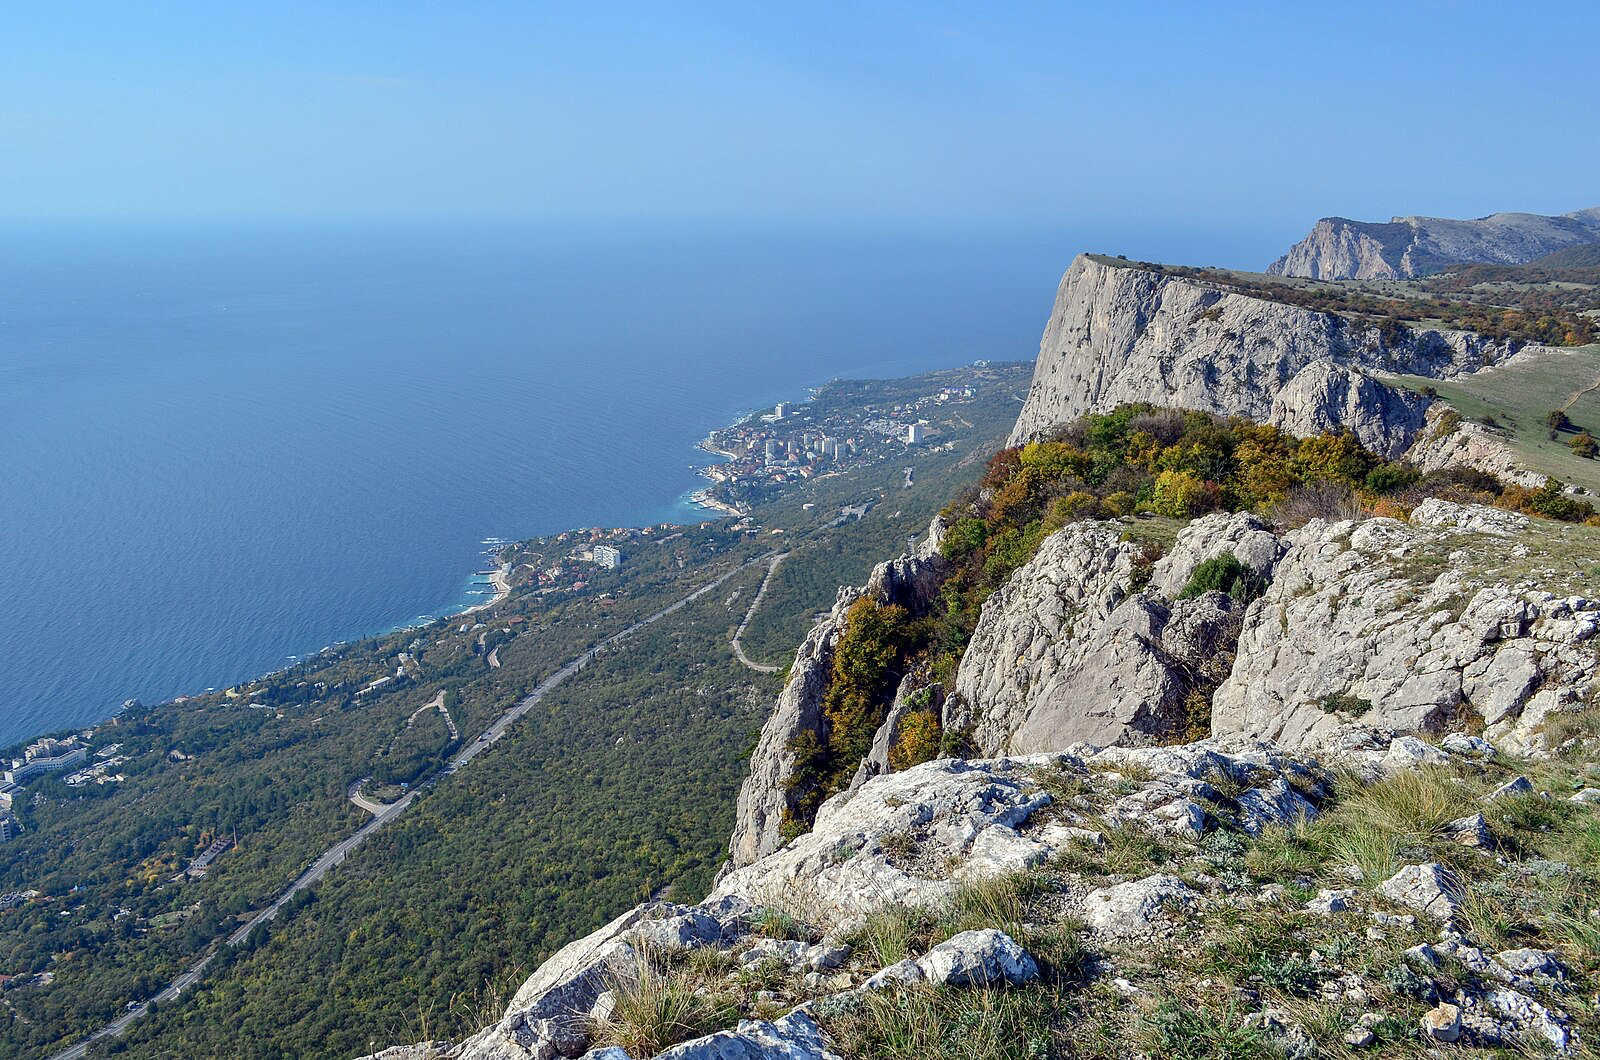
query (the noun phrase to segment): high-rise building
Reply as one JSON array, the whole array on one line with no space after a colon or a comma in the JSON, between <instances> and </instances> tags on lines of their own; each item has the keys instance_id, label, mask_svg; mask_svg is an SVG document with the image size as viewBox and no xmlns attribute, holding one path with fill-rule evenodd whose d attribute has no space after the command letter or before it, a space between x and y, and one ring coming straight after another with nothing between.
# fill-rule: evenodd
<instances>
[{"instance_id":1,"label":"high-rise building","mask_svg":"<svg viewBox=\"0 0 1600 1060\"><path fill-rule=\"evenodd\" d=\"M593 552L594 562L607 569L617 569L622 565L624 557L621 551L614 546L601 544L594 547Z\"/></svg>"},{"instance_id":2,"label":"high-rise building","mask_svg":"<svg viewBox=\"0 0 1600 1060\"><path fill-rule=\"evenodd\" d=\"M907 426L905 436L905 442L909 445L920 444L924 439L924 429L920 423L912 423Z\"/></svg>"}]
</instances>

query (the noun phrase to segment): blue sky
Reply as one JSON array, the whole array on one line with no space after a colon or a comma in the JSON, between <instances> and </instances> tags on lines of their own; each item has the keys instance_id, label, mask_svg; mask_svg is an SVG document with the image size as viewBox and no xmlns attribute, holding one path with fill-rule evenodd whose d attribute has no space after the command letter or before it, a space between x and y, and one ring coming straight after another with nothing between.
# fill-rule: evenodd
<instances>
[{"instance_id":1,"label":"blue sky","mask_svg":"<svg viewBox=\"0 0 1600 1060\"><path fill-rule=\"evenodd\" d=\"M1600 204L1600 107L1585 45L1600 35L1596 4L1412 3L719 3L271 2L9 0L0 10L0 218L331 215L725 219L815 223L1177 224L1305 226L1324 213L1376 218L1412 211L1470 217L1498 209L1559 211Z\"/></svg>"}]
</instances>

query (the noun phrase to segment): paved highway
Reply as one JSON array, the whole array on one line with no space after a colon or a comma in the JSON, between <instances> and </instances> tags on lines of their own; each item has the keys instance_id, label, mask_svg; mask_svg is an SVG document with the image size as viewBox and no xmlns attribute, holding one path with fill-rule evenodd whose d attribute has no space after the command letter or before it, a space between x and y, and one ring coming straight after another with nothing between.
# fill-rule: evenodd
<instances>
[{"instance_id":1,"label":"paved highway","mask_svg":"<svg viewBox=\"0 0 1600 1060\"><path fill-rule=\"evenodd\" d=\"M548 677L503 714L483 734L453 755L444 768L426 783L431 784L458 771L497 742L516 721L541 702L548 693L589 665L600 652L715 590L748 567L774 559L776 549L752 558L671 604L595 644ZM416 788L395 802L390 804L348 836L328 848L321 856L270 903L224 939L223 945L237 946L258 926L272 920L295 895L319 881L368 836L406 811L416 798L420 788ZM82 1060L91 1042L121 1034L132 1022L146 1014L149 1003L140 1004L117 1017L88 1038L56 1054L51 1060ZM154 1002L164 1005L176 999L203 974L218 950L215 944L154 997Z\"/></svg>"}]
</instances>

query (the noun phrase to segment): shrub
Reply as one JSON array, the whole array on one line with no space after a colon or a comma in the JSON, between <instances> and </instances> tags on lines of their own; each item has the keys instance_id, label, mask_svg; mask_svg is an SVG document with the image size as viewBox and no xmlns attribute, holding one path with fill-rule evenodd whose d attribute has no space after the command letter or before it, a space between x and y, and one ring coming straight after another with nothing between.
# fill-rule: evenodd
<instances>
[{"instance_id":1,"label":"shrub","mask_svg":"<svg viewBox=\"0 0 1600 1060\"><path fill-rule=\"evenodd\" d=\"M1319 701L1319 705L1325 713L1341 713L1353 718L1364 715L1372 709L1373 705L1370 700L1347 693L1324 695Z\"/></svg>"},{"instance_id":2,"label":"shrub","mask_svg":"<svg viewBox=\"0 0 1600 1060\"><path fill-rule=\"evenodd\" d=\"M1421 473L1414 468L1407 465L1395 463L1385 463L1369 471L1363 481L1364 488L1370 492L1382 495L1395 493L1412 486L1421 481Z\"/></svg>"},{"instance_id":3,"label":"shrub","mask_svg":"<svg viewBox=\"0 0 1600 1060\"><path fill-rule=\"evenodd\" d=\"M1361 518L1365 513L1359 499L1350 489L1335 482L1323 481L1291 489L1282 501L1274 507L1272 514L1275 520L1284 527L1293 528L1302 526L1314 519L1337 521Z\"/></svg>"},{"instance_id":4,"label":"shrub","mask_svg":"<svg viewBox=\"0 0 1600 1060\"><path fill-rule=\"evenodd\" d=\"M1102 502L1102 506L1106 514L1113 517L1123 517L1133 514L1135 503L1134 495L1126 491L1116 491L1106 496Z\"/></svg>"},{"instance_id":5,"label":"shrub","mask_svg":"<svg viewBox=\"0 0 1600 1060\"><path fill-rule=\"evenodd\" d=\"M947 528L940 544L940 553L949 559L956 560L982 549L987 540L987 529L983 520L975 518L966 518L958 521Z\"/></svg>"},{"instance_id":6,"label":"shrub","mask_svg":"<svg viewBox=\"0 0 1600 1060\"><path fill-rule=\"evenodd\" d=\"M1262 578L1243 564L1233 553L1223 553L1198 565L1179 595L1178 599L1189 599L1210 591L1221 591L1242 604L1248 605L1265 590L1266 584Z\"/></svg>"},{"instance_id":7,"label":"shrub","mask_svg":"<svg viewBox=\"0 0 1600 1060\"><path fill-rule=\"evenodd\" d=\"M942 733L938 717L930 711L916 711L908 714L901 720L897 740L889 751L888 759L891 767L898 771L938 758L942 739Z\"/></svg>"},{"instance_id":8,"label":"shrub","mask_svg":"<svg viewBox=\"0 0 1600 1060\"><path fill-rule=\"evenodd\" d=\"M1595 458L1600 452L1600 445L1587 430L1582 430L1571 441L1570 448L1578 456L1589 459Z\"/></svg>"},{"instance_id":9,"label":"shrub","mask_svg":"<svg viewBox=\"0 0 1600 1060\"><path fill-rule=\"evenodd\" d=\"M1594 514L1593 506L1566 496L1562 482L1549 478L1544 485L1532 493L1527 502L1527 507L1537 514L1555 520L1569 522L1580 522Z\"/></svg>"},{"instance_id":10,"label":"shrub","mask_svg":"<svg viewBox=\"0 0 1600 1060\"><path fill-rule=\"evenodd\" d=\"M1341 483L1352 487L1360 485L1377 463L1377 459L1357 442L1352 434L1346 432L1337 434L1328 433L1301 441L1291 464L1298 478L1304 481L1323 479Z\"/></svg>"}]
</instances>

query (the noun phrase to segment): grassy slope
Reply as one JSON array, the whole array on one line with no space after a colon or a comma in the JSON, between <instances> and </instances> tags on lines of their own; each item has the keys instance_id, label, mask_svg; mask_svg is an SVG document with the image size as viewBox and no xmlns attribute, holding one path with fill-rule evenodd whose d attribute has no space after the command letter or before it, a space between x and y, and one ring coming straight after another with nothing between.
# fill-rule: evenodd
<instances>
[{"instance_id":1,"label":"grassy slope","mask_svg":"<svg viewBox=\"0 0 1600 1060\"><path fill-rule=\"evenodd\" d=\"M1581 458L1570 452L1570 434L1561 434L1553 442L1548 436L1546 413L1572 403L1567 414L1575 425L1600 435L1600 389L1585 390L1600 380L1600 345L1590 345L1531 356L1454 380L1436 380L1412 376L1393 377L1412 390L1429 386L1467 418L1481 423L1490 417L1500 426L1509 445L1532 468L1600 494L1600 461Z\"/></svg>"},{"instance_id":2,"label":"grassy slope","mask_svg":"<svg viewBox=\"0 0 1600 1060\"><path fill-rule=\"evenodd\" d=\"M1107 840L1012 879L984 886L958 904L975 913L955 922L882 913L869 923L869 939L896 922L928 925L910 944L913 953L958 929L995 926L1014 932L1042 960L1044 980L1021 989L916 989L883 995L829 1021L845 1056L935 1060L1127 1057L1133 1048L1148 1056L1219 1060L1268 1060L1284 1053L1267 1035L1243 1025L1245 1015L1267 1006L1284 1012L1311 1039L1316 1057L1444 1056L1418 1032L1423 1012L1462 983L1480 992L1499 985L1447 958L1438 969L1406 957L1407 947L1439 940L1437 925L1422 916L1375 930L1369 911L1408 912L1374 894L1376 886L1404 865L1435 859L1449 868L1463 886L1461 929L1488 953L1520 947L1550 948L1565 965L1567 980L1532 989L1545 1004L1564 1009L1586 1042L1576 1055L1592 1058L1600 980L1600 925L1591 912L1600 873L1600 810L1565 801L1574 788L1595 782L1593 731L1600 719L1590 714L1589 747L1552 762L1498 760L1404 772L1369 785L1342 775L1320 819L1253 837L1222 829L1196 842L1159 838L1133 825L1106 830ZM1158 871L1175 874L1209 897L1199 916L1164 918L1152 937L1120 942L1087 936L1063 909L1071 892ZM1480 809L1488 819L1499 857L1462 846L1443 826ZM1464 1042L1447 1047L1452 1057L1548 1056L1537 1036L1523 1043L1484 1047ZM1310 914L1302 904L1323 889L1351 889L1354 909L1331 915ZM1485 793L1519 773L1531 778L1537 793L1484 802ZM1365 1016L1376 1035L1372 1046L1351 1048L1343 1035ZM1065 777L1073 784L1062 796L1083 799L1083 780ZM1132 989L1113 989L1112 977L1123 977Z\"/></svg>"}]
</instances>

